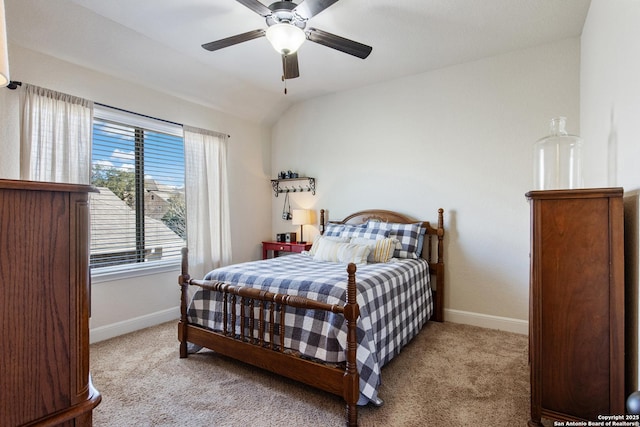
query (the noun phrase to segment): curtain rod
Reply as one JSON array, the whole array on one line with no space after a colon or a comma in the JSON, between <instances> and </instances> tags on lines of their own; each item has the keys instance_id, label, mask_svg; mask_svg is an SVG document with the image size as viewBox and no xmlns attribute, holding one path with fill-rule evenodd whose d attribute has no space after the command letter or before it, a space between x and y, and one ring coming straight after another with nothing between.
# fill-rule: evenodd
<instances>
[{"instance_id":1,"label":"curtain rod","mask_svg":"<svg viewBox=\"0 0 640 427\"><path fill-rule=\"evenodd\" d=\"M112 106L97 102L94 102L94 104L103 107L111 108L112 109L130 114L132 114L151 119L171 124L179 126L185 126L181 123L179 123L175 122L146 115L128 110Z\"/></svg>"},{"instance_id":2,"label":"curtain rod","mask_svg":"<svg viewBox=\"0 0 640 427\"><path fill-rule=\"evenodd\" d=\"M94 104L105 107L117 110L126 113L138 115L147 118L179 126L184 127L184 124L162 119L134 112L120 108L107 105L102 103L94 102ZM15 90L18 86L22 86L22 82L16 81L11 80L6 87L11 90ZM231 138L231 135L226 134L228 138Z\"/></svg>"},{"instance_id":3,"label":"curtain rod","mask_svg":"<svg viewBox=\"0 0 640 427\"><path fill-rule=\"evenodd\" d=\"M22 82L18 81L14 81L12 80L7 84L6 88L13 90L17 89L17 87L22 85Z\"/></svg>"},{"instance_id":4,"label":"curtain rod","mask_svg":"<svg viewBox=\"0 0 640 427\"><path fill-rule=\"evenodd\" d=\"M154 117L134 112L124 109L96 102L94 102L95 105L99 105L100 106L109 108L123 112L136 115L147 118L179 126L183 127L185 126L184 124L171 121ZM227 134L227 138L231 138L231 136Z\"/></svg>"}]
</instances>

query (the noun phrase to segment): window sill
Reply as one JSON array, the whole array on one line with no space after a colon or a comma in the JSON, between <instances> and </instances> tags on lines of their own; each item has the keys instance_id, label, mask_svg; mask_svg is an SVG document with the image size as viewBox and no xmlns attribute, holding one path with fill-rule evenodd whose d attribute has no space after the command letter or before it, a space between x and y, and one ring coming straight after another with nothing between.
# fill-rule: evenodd
<instances>
[{"instance_id":1,"label":"window sill","mask_svg":"<svg viewBox=\"0 0 640 427\"><path fill-rule=\"evenodd\" d=\"M129 279L135 277L146 276L170 272L180 273L181 264L179 260L172 262L146 263L140 263L144 265L129 265L114 267L107 267L96 269L91 271L91 280L92 284Z\"/></svg>"}]
</instances>

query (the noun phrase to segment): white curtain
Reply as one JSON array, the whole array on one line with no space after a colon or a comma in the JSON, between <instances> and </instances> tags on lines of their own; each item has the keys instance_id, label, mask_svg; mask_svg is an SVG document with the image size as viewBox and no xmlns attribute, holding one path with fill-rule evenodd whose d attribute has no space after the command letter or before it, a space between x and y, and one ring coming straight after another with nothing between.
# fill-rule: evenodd
<instances>
[{"instance_id":1,"label":"white curtain","mask_svg":"<svg viewBox=\"0 0 640 427\"><path fill-rule=\"evenodd\" d=\"M90 184L91 152L93 112L93 102L80 98L31 85L25 84L24 91L21 140L21 179L28 180L85 184Z\"/></svg>"},{"instance_id":2,"label":"white curtain","mask_svg":"<svg viewBox=\"0 0 640 427\"><path fill-rule=\"evenodd\" d=\"M227 184L227 151L228 135L185 126L184 131L185 157L185 175L187 218L187 237L189 252L189 272L192 277L201 277L210 270L231 263L231 247L229 207Z\"/></svg>"}]
</instances>

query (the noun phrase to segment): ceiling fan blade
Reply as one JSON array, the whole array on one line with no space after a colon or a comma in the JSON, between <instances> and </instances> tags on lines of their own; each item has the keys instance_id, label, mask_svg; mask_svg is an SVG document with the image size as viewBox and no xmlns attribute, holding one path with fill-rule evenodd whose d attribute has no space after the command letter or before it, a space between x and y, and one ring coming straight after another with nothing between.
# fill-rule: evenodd
<instances>
[{"instance_id":1,"label":"ceiling fan blade","mask_svg":"<svg viewBox=\"0 0 640 427\"><path fill-rule=\"evenodd\" d=\"M339 0L305 0L297 6L294 10L303 18L308 19L316 15L338 1Z\"/></svg>"},{"instance_id":2,"label":"ceiling fan blade","mask_svg":"<svg viewBox=\"0 0 640 427\"><path fill-rule=\"evenodd\" d=\"M292 53L294 54L282 55L283 69L283 75L284 79L291 79L299 77L299 69L297 53Z\"/></svg>"},{"instance_id":3,"label":"ceiling fan blade","mask_svg":"<svg viewBox=\"0 0 640 427\"><path fill-rule=\"evenodd\" d=\"M309 28L306 33L308 41L309 40L357 57L363 59L367 58L372 51L372 47L314 28Z\"/></svg>"},{"instance_id":4,"label":"ceiling fan blade","mask_svg":"<svg viewBox=\"0 0 640 427\"><path fill-rule=\"evenodd\" d=\"M264 17L271 15L271 10L266 6L257 0L235 0L237 1L258 14Z\"/></svg>"},{"instance_id":5,"label":"ceiling fan blade","mask_svg":"<svg viewBox=\"0 0 640 427\"><path fill-rule=\"evenodd\" d=\"M247 41L264 36L266 32L264 29L259 29L226 38L211 42L203 44L202 47L207 50L213 51L227 47Z\"/></svg>"}]
</instances>

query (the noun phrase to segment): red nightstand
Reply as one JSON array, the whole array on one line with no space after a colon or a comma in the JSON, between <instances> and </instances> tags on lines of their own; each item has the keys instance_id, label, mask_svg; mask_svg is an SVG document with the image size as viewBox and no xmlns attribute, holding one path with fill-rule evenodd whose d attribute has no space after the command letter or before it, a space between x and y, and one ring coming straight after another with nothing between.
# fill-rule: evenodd
<instances>
[{"instance_id":1,"label":"red nightstand","mask_svg":"<svg viewBox=\"0 0 640 427\"><path fill-rule=\"evenodd\" d=\"M299 253L303 251L308 251L312 247L312 243L288 243L282 242L264 241L262 242L263 254L263 259L268 259L268 251L273 251L273 257L277 257L279 252L294 252Z\"/></svg>"}]
</instances>

